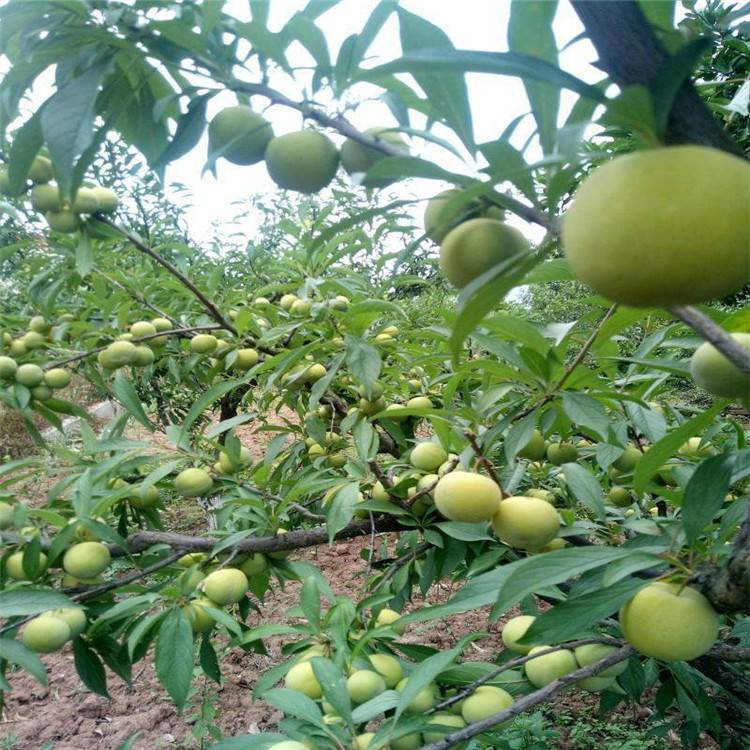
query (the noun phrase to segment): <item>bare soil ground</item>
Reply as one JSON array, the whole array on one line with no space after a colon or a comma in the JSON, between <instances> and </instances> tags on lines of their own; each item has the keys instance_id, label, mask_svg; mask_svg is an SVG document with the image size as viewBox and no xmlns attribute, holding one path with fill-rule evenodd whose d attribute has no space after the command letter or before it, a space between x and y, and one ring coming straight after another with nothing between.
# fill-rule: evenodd
<instances>
[{"instance_id":1,"label":"bare soil ground","mask_svg":"<svg viewBox=\"0 0 750 750\"><path fill-rule=\"evenodd\" d=\"M110 700L88 692L76 675L71 648L42 658L48 668L49 686L44 688L23 672L9 676L13 686L0 721L0 750L38 750L49 746L56 750L115 750L132 735L139 732L134 750L191 749L211 746L210 738L203 736L203 744L191 736L203 698L219 709L215 723L225 736L275 729L281 714L260 700L253 703L252 690L262 673L283 660L280 650L286 639L278 637L267 639L268 656L235 650L222 659L223 685L197 684L189 706L179 715L156 679L151 654L137 666L130 686L108 671ZM462 614L445 621L412 627L404 637L404 641L427 644L442 649L453 647L465 634L487 631L490 635L471 644L465 658L490 661L500 648L501 623L488 623L486 610ZM359 553L370 543L366 538L302 551L291 558L308 560L320 567L336 594L360 594L366 564ZM300 584L293 583L280 590L277 586L267 595L260 614L252 613L247 621L250 627L264 622L285 622L287 611L297 603ZM171 518L183 531L187 525L199 534L203 511L192 501L180 501L180 505L166 508L166 523ZM583 710L594 711L599 699L577 691L563 696L552 709L575 713ZM646 737L648 709L620 708L616 713L618 722L631 725L636 736ZM445 585L434 586L425 599L415 598L411 608L445 601L452 593ZM239 429L239 437L260 457L270 434L252 435L249 429ZM598 738L590 745L575 743L564 730L556 748L600 748ZM39 503L49 482L36 477L31 502ZM146 438L165 447L160 437L134 431L133 437Z\"/></svg>"}]
</instances>

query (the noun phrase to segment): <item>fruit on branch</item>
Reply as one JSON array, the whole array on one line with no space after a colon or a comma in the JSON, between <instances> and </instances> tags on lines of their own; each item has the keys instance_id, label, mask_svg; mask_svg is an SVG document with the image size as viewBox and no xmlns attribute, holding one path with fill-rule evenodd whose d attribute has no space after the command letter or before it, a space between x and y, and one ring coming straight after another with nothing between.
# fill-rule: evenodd
<instances>
[{"instance_id":1,"label":"fruit on branch","mask_svg":"<svg viewBox=\"0 0 750 750\"><path fill-rule=\"evenodd\" d=\"M536 617L528 615L520 615L508 620L504 626L501 635L502 641L507 648L512 651L521 654L528 654L532 647L517 643L525 634L533 622L535 621Z\"/></svg>"},{"instance_id":2,"label":"fruit on branch","mask_svg":"<svg viewBox=\"0 0 750 750\"><path fill-rule=\"evenodd\" d=\"M574 653L577 662L580 667L585 667L595 663L607 657L616 651L617 647L604 644L586 644L575 648ZM609 667L596 676L600 678L615 678L622 674L627 668L628 664L627 659Z\"/></svg>"},{"instance_id":3,"label":"fruit on branch","mask_svg":"<svg viewBox=\"0 0 750 750\"><path fill-rule=\"evenodd\" d=\"M407 706L404 713L424 713L435 705L438 701L439 695L437 687L434 683L430 683L421 689ZM404 678L397 684L395 689L399 692L403 692L410 678Z\"/></svg>"},{"instance_id":4,"label":"fruit on branch","mask_svg":"<svg viewBox=\"0 0 750 750\"><path fill-rule=\"evenodd\" d=\"M541 499L532 497L516 496L504 499L492 519L493 528L497 536L511 547L527 550L537 550L550 542L557 536L560 525L559 515L553 506Z\"/></svg>"},{"instance_id":5,"label":"fruit on branch","mask_svg":"<svg viewBox=\"0 0 750 750\"><path fill-rule=\"evenodd\" d=\"M557 498L552 491L542 488L531 488L526 490L525 491L525 495L529 497L535 497L554 505Z\"/></svg>"},{"instance_id":6,"label":"fruit on branch","mask_svg":"<svg viewBox=\"0 0 750 750\"><path fill-rule=\"evenodd\" d=\"M291 313L298 316L305 316L309 315L311 308L311 304L309 300L305 299L296 299L292 304L290 310Z\"/></svg>"},{"instance_id":7,"label":"fruit on branch","mask_svg":"<svg viewBox=\"0 0 750 750\"><path fill-rule=\"evenodd\" d=\"M291 294L286 294L281 297L279 303L280 307L284 310L289 311L296 300L300 299L296 295L289 293Z\"/></svg>"},{"instance_id":8,"label":"fruit on branch","mask_svg":"<svg viewBox=\"0 0 750 750\"><path fill-rule=\"evenodd\" d=\"M596 169L579 186L571 206L563 217L562 234L565 253L576 276L608 299L627 305L664 307L700 303L726 296L746 284L750 276L750 235L747 231L747 217L750 210L750 163L724 151L693 145L685 145L641 151L617 157Z\"/></svg>"},{"instance_id":9,"label":"fruit on branch","mask_svg":"<svg viewBox=\"0 0 750 750\"><path fill-rule=\"evenodd\" d=\"M119 200L115 191L110 188L102 186L96 186L91 189L98 205L97 210L98 213L113 213L118 208Z\"/></svg>"},{"instance_id":10,"label":"fruit on branch","mask_svg":"<svg viewBox=\"0 0 750 750\"><path fill-rule=\"evenodd\" d=\"M412 450L410 456L410 464L421 471L431 472L437 469L443 463L447 460L448 456L447 452L437 443L429 441L424 441L416 445Z\"/></svg>"},{"instance_id":11,"label":"fruit on branch","mask_svg":"<svg viewBox=\"0 0 750 750\"><path fill-rule=\"evenodd\" d=\"M101 574L109 564L111 556L108 548L100 542L90 541L72 545L64 554L62 566L65 572L79 579L93 578Z\"/></svg>"},{"instance_id":12,"label":"fruit on branch","mask_svg":"<svg viewBox=\"0 0 750 750\"><path fill-rule=\"evenodd\" d=\"M420 733L411 733L394 739L392 738L389 742L388 747L392 750L418 750L423 747L422 737Z\"/></svg>"},{"instance_id":13,"label":"fruit on branch","mask_svg":"<svg viewBox=\"0 0 750 750\"><path fill-rule=\"evenodd\" d=\"M497 484L488 477L473 472L461 471L454 471L442 476L434 490L434 501L437 508L443 516L453 521L472 523L491 520L500 508L503 494Z\"/></svg>"},{"instance_id":14,"label":"fruit on branch","mask_svg":"<svg viewBox=\"0 0 750 750\"><path fill-rule=\"evenodd\" d=\"M469 696L462 703L461 714L466 723L470 724L482 720L511 706L515 699L505 690L495 686L481 685Z\"/></svg>"},{"instance_id":15,"label":"fruit on branch","mask_svg":"<svg viewBox=\"0 0 750 750\"><path fill-rule=\"evenodd\" d=\"M528 679L535 687L540 688L544 687L560 677L574 671L579 667L572 650L563 649L534 658L524 664L524 670ZM530 649L529 654L533 655L550 648L549 646L537 646Z\"/></svg>"},{"instance_id":16,"label":"fruit on branch","mask_svg":"<svg viewBox=\"0 0 750 750\"><path fill-rule=\"evenodd\" d=\"M629 490L623 486L613 485L610 489L607 495L609 502L614 506L620 508L625 508L630 506L633 502L633 498Z\"/></svg>"},{"instance_id":17,"label":"fruit on branch","mask_svg":"<svg viewBox=\"0 0 750 750\"><path fill-rule=\"evenodd\" d=\"M383 677L387 688L394 688L403 678L403 670L400 662L394 657L388 654L371 654L368 658L375 671Z\"/></svg>"},{"instance_id":18,"label":"fruit on branch","mask_svg":"<svg viewBox=\"0 0 750 750\"><path fill-rule=\"evenodd\" d=\"M703 444L701 437L691 437L678 450L679 455L689 458L700 458L711 454L711 447L709 443Z\"/></svg>"},{"instance_id":19,"label":"fruit on branch","mask_svg":"<svg viewBox=\"0 0 750 750\"><path fill-rule=\"evenodd\" d=\"M41 384L44 379L44 372L38 365L27 363L19 366L15 373L15 378L16 382L29 388L32 388Z\"/></svg>"},{"instance_id":20,"label":"fruit on branch","mask_svg":"<svg viewBox=\"0 0 750 750\"><path fill-rule=\"evenodd\" d=\"M245 574L248 579L265 571L268 567L268 559L261 553L253 553L239 565L239 569Z\"/></svg>"},{"instance_id":21,"label":"fruit on branch","mask_svg":"<svg viewBox=\"0 0 750 750\"><path fill-rule=\"evenodd\" d=\"M62 368L52 368L44 373L44 383L52 389L61 389L66 387L70 384L71 378L70 372Z\"/></svg>"},{"instance_id":22,"label":"fruit on branch","mask_svg":"<svg viewBox=\"0 0 750 750\"><path fill-rule=\"evenodd\" d=\"M456 287L462 288L474 279L500 263L520 253L528 252L528 242L519 231L500 221L487 218L469 219L453 229L443 239L440 249L440 268L444 276Z\"/></svg>"},{"instance_id":23,"label":"fruit on branch","mask_svg":"<svg viewBox=\"0 0 750 750\"><path fill-rule=\"evenodd\" d=\"M639 449L633 445L627 445L624 450L624 451L612 464L616 469L624 473L629 473L633 471L640 461L643 455Z\"/></svg>"},{"instance_id":24,"label":"fruit on branch","mask_svg":"<svg viewBox=\"0 0 750 750\"><path fill-rule=\"evenodd\" d=\"M362 734L358 735L354 738L354 742L352 746L352 750L370 750L375 733L371 732L367 732Z\"/></svg>"},{"instance_id":25,"label":"fruit on branch","mask_svg":"<svg viewBox=\"0 0 750 750\"><path fill-rule=\"evenodd\" d=\"M146 345L136 345L135 352L132 363L133 367L145 367L153 363L155 359L155 356L152 350Z\"/></svg>"},{"instance_id":26,"label":"fruit on branch","mask_svg":"<svg viewBox=\"0 0 750 750\"><path fill-rule=\"evenodd\" d=\"M347 690L350 698L354 703L361 704L375 697L386 690L386 684L384 679L379 673L369 670L357 670L348 677L347 682Z\"/></svg>"},{"instance_id":27,"label":"fruit on branch","mask_svg":"<svg viewBox=\"0 0 750 750\"><path fill-rule=\"evenodd\" d=\"M248 166L263 160L266 148L273 137L273 129L271 123L245 105L236 105L222 110L212 119L208 127L209 153L216 157L222 157L235 164Z\"/></svg>"},{"instance_id":28,"label":"fruit on branch","mask_svg":"<svg viewBox=\"0 0 750 750\"><path fill-rule=\"evenodd\" d=\"M468 192L457 188L453 188L442 192L430 199L425 208L423 220L426 235L436 244L440 244L449 231L465 221L476 218L489 218L502 221L506 213L499 206L489 205L479 198L469 196Z\"/></svg>"},{"instance_id":29,"label":"fruit on branch","mask_svg":"<svg viewBox=\"0 0 750 750\"><path fill-rule=\"evenodd\" d=\"M321 363L316 363L307 368L304 375L305 382L312 383L316 382L327 374L326 368Z\"/></svg>"},{"instance_id":30,"label":"fruit on branch","mask_svg":"<svg viewBox=\"0 0 750 750\"><path fill-rule=\"evenodd\" d=\"M303 661L291 667L285 677L284 684L288 689L295 690L302 693L315 700L321 697L322 691L320 684L315 675L311 662L307 661Z\"/></svg>"},{"instance_id":31,"label":"fruit on branch","mask_svg":"<svg viewBox=\"0 0 750 750\"><path fill-rule=\"evenodd\" d=\"M236 356L233 365L236 369L243 371L249 370L258 363L259 359L258 352L252 348L243 348L236 351Z\"/></svg>"},{"instance_id":32,"label":"fruit on branch","mask_svg":"<svg viewBox=\"0 0 750 750\"><path fill-rule=\"evenodd\" d=\"M28 331L22 338L27 350L31 351L45 347L46 341L45 336L35 331Z\"/></svg>"},{"instance_id":33,"label":"fruit on branch","mask_svg":"<svg viewBox=\"0 0 750 750\"><path fill-rule=\"evenodd\" d=\"M176 579L182 593L190 593L194 592L205 578L205 574L195 567L184 572Z\"/></svg>"},{"instance_id":34,"label":"fruit on branch","mask_svg":"<svg viewBox=\"0 0 750 750\"><path fill-rule=\"evenodd\" d=\"M51 160L43 156L36 156L33 160L27 176L33 183L37 184L46 183L53 179L54 175Z\"/></svg>"},{"instance_id":35,"label":"fruit on branch","mask_svg":"<svg viewBox=\"0 0 750 750\"><path fill-rule=\"evenodd\" d=\"M81 226L81 222L77 214L70 210L64 209L59 211L46 211L45 217L51 230L62 233L72 233L78 230Z\"/></svg>"},{"instance_id":36,"label":"fruit on branch","mask_svg":"<svg viewBox=\"0 0 750 750\"><path fill-rule=\"evenodd\" d=\"M113 370L127 366L133 363L137 356L136 346L129 341L116 341L106 347L106 349L99 353L98 358L101 365L107 369Z\"/></svg>"},{"instance_id":37,"label":"fruit on branch","mask_svg":"<svg viewBox=\"0 0 750 750\"><path fill-rule=\"evenodd\" d=\"M37 559L36 572L32 579L29 578L24 570L23 564L24 552L19 551L10 555L5 562L7 575L12 579L22 581L29 580L35 580L42 576L46 570L48 561L46 555L40 551Z\"/></svg>"},{"instance_id":38,"label":"fruit on branch","mask_svg":"<svg viewBox=\"0 0 750 750\"><path fill-rule=\"evenodd\" d=\"M332 301L331 299L330 305L331 309L339 311L345 311L349 308L350 300L348 297L341 295L336 295Z\"/></svg>"},{"instance_id":39,"label":"fruit on branch","mask_svg":"<svg viewBox=\"0 0 750 750\"><path fill-rule=\"evenodd\" d=\"M441 739L447 734L451 733L466 726L466 723L462 717L448 712L437 712L429 718L428 725L437 725L441 728L430 729L426 726L423 732L424 743L429 743L436 742ZM466 746L466 743L460 743L454 746L460 750Z\"/></svg>"},{"instance_id":40,"label":"fruit on branch","mask_svg":"<svg viewBox=\"0 0 750 750\"><path fill-rule=\"evenodd\" d=\"M47 320L41 315L34 315L29 322L29 330L42 334L47 334L51 331L51 326Z\"/></svg>"},{"instance_id":41,"label":"fruit on branch","mask_svg":"<svg viewBox=\"0 0 750 750\"><path fill-rule=\"evenodd\" d=\"M138 321L130 325L129 332L136 338L140 338L153 335L157 333L156 325L149 321Z\"/></svg>"},{"instance_id":42,"label":"fruit on branch","mask_svg":"<svg viewBox=\"0 0 750 750\"><path fill-rule=\"evenodd\" d=\"M639 591L620 611L619 618L624 637L636 650L645 655L666 661L692 660L706 653L716 640L719 626L718 616L707 599L697 590L686 586L658 581L649 584Z\"/></svg>"},{"instance_id":43,"label":"fruit on branch","mask_svg":"<svg viewBox=\"0 0 750 750\"><path fill-rule=\"evenodd\" d=\"M252 452L246 447L241 445L240 449L239 460L236 464L224 450L219 453L219 460L218 462L221 472L227 474L233 473L248 465L252 462Z\"/></svg>"},{"instance_id":44,"label":"fruit on branch","mask_svg":"<svg viewBox=\"0 0 750 750\"><path fill-rule=\"evenodd\" d=\"M194 633L206 633L211 631L215 625L215 621L205 607L218 608L219 605L210 599L205 597L198 597L182 607L182 611L190 624Z\"/></svg>"},{"instance_id":45,"label":"fruit on branch","mask_svg":"<svg viewBox=\"0 0 750 750\"><path fill-rule=\"evenodd\" d=\"M128 501L131 506L140 509L150 508L154 507L158 504L159 492L155 485L137 486L133 488L133 494L129 496Z\"/></svg>"},{"instance_id":46,"label":"fruit on branch","mask_svg":"<svg viewBox=\"0 0 750 750\"><path fill-rule=\"evenodd\" d=\"M29 621L24 628L21 638L24 645L35 652L48 653L59 650L71 637L71 631L67 623L61 618L45 613Z\"/></svg>"},{"instance_id":47,"label":"fruit on branch","mask_svg":"<svg viewBox=\"0 0 750 750\"><path fill-rule=\"evenodd\" d=\"M61 208L61 204L58 186L54 184L41 184L35 186L30 192L30 200L33 208L41 213L52 212L58 212Z\"/></svg>"},{"instance_id":48,"label":"fruit on branch","mask_svg":"<svg viewBox=\"0 0 750 750\"><path fill-rule=\"evenodd\" d=\"M714 395L733 399L737 398L750 399L750 376L742 372L731 362L711 343L705 342L696 350L691 359L690 368L692 377L698 385ZM730 333L731 337L741 346L750 351L750 333Z\"/></svg>"},{"instance_id":49,"label":"fruit on branch","mask_svg":"<svg viewBox=\"0 0 750 750\"><path fill-rule=\"evenodd\" d=\"M50 399L53 394L51 389L45 385L41 385L31 389L31 394L33 398L37 401L45 401Z\"/></svg>"},{"instance_id":50,"label":"fruit on branch","mask_svg":"<svg viewBox=\"0 0 750 750\"><path fill-rule=\"evenodd\" d=\"M213 480L211 476L205 469L195 468L189 468L180 472L174 480L174 489L181 495L185 497L198 497L207 494L213 487Z\"/></svg>"},{"instance_id":51,"label":"fruit on branch","mask_svg":"<svg viewBox=\"0 0 750 750\"><path fill-rule=\"evenodd\" d=\"M545 457L547 448L546 442L541 432L535 429L532 434L529 440L525 445L518 453L519 456L533 461L540 461Z\"/></svg>"},{"instance_id":52,"label":"fruit on branch","mask_svg":"<svg viewBox=\"0 0 750 750\"><path fill-rule=\"evenodd\" d=\"M378 178L370 177L366 174L374 164L388 157L388 155L373 147L348 138L343 143L341 149L341 163L347 173L351 175L358 174L364 174L360 184L372 188L382 188L391 184L397 179L393 177L384 177ZM403 155L408 155L408 148L401 134L382 127L371 127L363 132L397 148Z\"/></svg>"},{"instance_id":53,"label":"fruit on branch","mask_svg":"<svg viewBox=\"0 0 750 750\"><path fill-rule=\"evenodd\" d=\"M95 194L91 188L81 186L78 190L71 207L73 211L78 214L82 213L87 214L95 213L98 208L98 202Z\"/></svg>"},{"instance_id":54,"label":"fruit on branch","mask_svg":"<svg viewBox=\"0 0 750 750\"><path fill-rule=\"evenodd\" d=\"M200 354L207 354L215 351L218 345L218 340L214 335L208 334L198 334L190 339L190 348L193 353Z\"/></svg>"},{"instance_id":55,"label":"fruit on branch","mask_svg":"<svg viewBox=\"0 0 750 750\"><path fill-rule=\"evenodd\" d=\"M314 130L307 129L302 131L287 134L274 138L269 142L265 152L266 167L271 178L279 187L305 193L315 193L328 185L335 176L339 161L339 154L333 142L324 135Z\"/></svg>"},{"instance_id":56,"label":"fruit on branch","mask_svg":"<svg viewBox=\"0 0 750 750\"><path fill-rule=\"evenodd\" d=\"M202 584L202 590L206 597L222 606L236 603L242 599L248 591L249 585L247 578L243 572L236 568L222 568L207 575Z\"/></svg>"},{"instance_id":57,"label":"fruit on branch","mask_svg":"<svg viewBox=\"0 0 750 750\"><path fill-rule=\"evenodd\" d=\"M432 408L433 404L431 400L426 396L417 396L408 400L405 404L406 408L413 409L423 409Z\"/></svg>"},{"instance_id":58,"label":"fruit on branch","mask_svg":"<svg viewBox=\"0 0 750 750\"><path fill-rule=\"evenodd\" d=\"M43 614L46 616L56 617L64 621L68 626L70 630L70 638L76 638L86 629L87 621L85 610L80 607L65 607L52 610Z\"/></svg>"},{"instance_id":59,"label":"fruit on branch","mask_svg":"<svg viewBox=\"0 0 750 750\"><path fill-rule=\"evenodd\" d=\"M398 622L401 618L401 614L389 608L382 608L377 616L375 623L377 627L389 627L401 636L406 631L406 625L399 625Z\"/></svg>"},{"instance_id":60,"label":"fruit on branch","mask_svg":"<svg viewBox=\"0 0 750 750\"><path fill-rule=\"evenodd\" d=\"M547 458L554 465L559 466L565 463L575 462L578 457L578 449L572 444L568 442L558 442L549 444L547 451Z\"/></svg>"},{"instance_id":61,"label":"fruit on branch","mask_svg":"<svg viewBox=\"0 0 750 750\"><path fill-rule=\"evenodd\" d=\"M14 513L13 506L7 503L0 502L0 530L10 528L13 524L13 519Z\"/></svg>"}]
</instances>

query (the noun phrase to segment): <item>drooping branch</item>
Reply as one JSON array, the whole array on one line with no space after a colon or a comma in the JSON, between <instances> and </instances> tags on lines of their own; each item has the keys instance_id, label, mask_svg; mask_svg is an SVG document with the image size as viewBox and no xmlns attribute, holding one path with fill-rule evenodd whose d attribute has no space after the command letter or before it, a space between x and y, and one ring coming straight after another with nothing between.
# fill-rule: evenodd
<instances>
[{"instance_id":1,"label":"drooping branch","mask_svg":"<svg viewBox=\"0 0 750 750\"><path fill-rule=\"evenodd\" d=\"M112 228L120 234L142 253L148 256L164 268L177 279L198 299L211 317L225 329L237 336L237 331L231 322L224 316L216 305L184 274L173 264L142 241L135 235L119 226L105 216L98 215L98 219Z\"/></svg>"},{"instance_id":2,"label":"drooping branch","mask_svg":"<svg viewBox=\"0 0 750 750\"><path fill-rule=\"evenodd\" d=\"M739 344L732 338L730 334L718 325L709 317L692 306L674 306L668 309L673 315L691 328L723 354L743 373L750 375L750 351Z\"/></svg>"},{"instance_id":3,"label":"drooping branch","mask_svg":"<svg viewBox=\"0 0 750 750\"><path fill-rule=\"evenodd\" d=\"M485 732L515 717L540 704L548 701L555 695L584 678L596 676L608 668L627 659L635 652L631 646L625 645L596 663L574 671L559 678L543 688L522 697L515 701L510 707L483 720L471 724L464 728L449 734L437 741L423 746L421 750L445 750Z\"/></svg>"},{"instance_id":4,"label":"drooping branch","mask_svg":"<svg viewBox=\"0 0 750 750\"><path fill-rule=\"evenodd\" d=\"M599 65L619 87L635 85L651 87L669 57L638 4L633 0L572 0L572 4L599 56ZM742 156L740 148L723 130L690 81L685 81L675 95L669 115L665 137L667 143L696 143L721 149Z\"/></svg>"}]
</instances>

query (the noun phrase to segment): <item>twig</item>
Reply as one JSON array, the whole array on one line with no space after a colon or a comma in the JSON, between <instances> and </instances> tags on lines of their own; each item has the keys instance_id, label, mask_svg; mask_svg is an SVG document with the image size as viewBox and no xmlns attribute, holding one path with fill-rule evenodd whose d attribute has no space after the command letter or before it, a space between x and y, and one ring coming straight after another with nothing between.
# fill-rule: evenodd
<instances>
[{"instance_id":1,"label":"twig","mask_svg":"<svg viewBox=\"0 0 750 750\"><path fill-rule=\"evenodd\" d=\"M400 569L431 547L430 543L423 543L393 561L384 575L376 584L373 588L373 592L377 591L386 583L393 578Z\"/></svg>"},{"instance_id":2,"label":"twig","mask_svg":"<svg viewBox=\"0 0 750 750\"><path fill-rule=\"evenodd\" d=\"M435 712L459 702L472 693L480 686L493 679L504 672L524 664L537 657L567 649L573 649L579 646L594 644L603 644L619 647L623 645L622 641L608 638L590 638L571 641L551 647L546 647L544 651L540 651L533 655L526 655L509 660L465 687L458 693L444 700L429 710L429 714Z\"/></svg>"},{"instance_id":3,"label":"twig","mask_svg":"<svg viewBox=\"0 0 750 750\"><path fill-rule=\"evenodd\" d=\"M170 321L176 328L180 327L180 322L167 312L162 310L148 301L144 296L126 286L102 271L96 268L91 270L93 270L107 280L109 283L125 292L142 305L161 317Z\"/></svg>"},{"instance_id":4,"label":"twig","mask_svg":"<svg viewBox=\"0 0 750 750\"><path fill-rule=\"evenodd\" d=\"M670 313L694 330L703 338L709 342L737 367L741 372L750 375L750 351L745 348L735 341L728 332L723 329L707 316L694 307L690 306L673 306L668 309Z\"/></svg>"},{"instance_id":5,"label":"twig","mask_svg":"<svg viewBox=\"0 0 750 750\"><path fill-rule=\"evenodd\" d=\"M611 666L627 659L635 652L631 646L626 645L603 659L593 664L564 675L543 688L520 698L508 708L482 720L471 724L464 728L449 734L437 741L423 746L420 750L444 750L481 734L490 729L515 717L541 703L547 702L551 697L561 692L569 686L585 678L597 675Z\"/></svg>"},{"instance_id":6,"label":"twig","mask_svg":"<svg viewBox=\"0 0 750 750\"><path fill-rule=\"evenodd\" d=\"M503 487L501 482L491 462L487 459L477 441L477 437L474 433L467 431L464 434L475 453L478 463L486 472L499 488L503 498L508 497L508 494Z\"/></svg>"},{"instance_id":7,"label":"twig","mask_svg":"<svg viewBox=\"0 0 750 750\"><path fill-rule=\"evenodd\" d=\"M300 504L296 503L290 503L288 508L293 509L301 515L312 520L320 521L326 519L325 515L314 513L304 506Z\"/></svg>"},{"instance_id":8,"label":"twig","mask_svg":"<svg viewBox=\"0 0 750 750\"><path fill-rule=\"evenodd\" d=\"M184 285L202 304L211 317L224 328L237 336L237 330L229 320L225 318L218 308L191 280L169 261L140 240L137 236L120 227L105 216L99 215L98 220L108 225L123 236L141 252L147 255L164 268Z\"/></svg>"},{"instance_id":9,"label":"twig","mask_svg":"<svg viewBox=\"0 0 750 750\"><path fill-rule=\"evenodd\" d=\"M514 417L514 421L518 421L532 412L549 402L566 383L576 369L584 360L588 352L595 341L604 325L618 309L618 305L615 304L610 307L602 318L594 327L589 337L584 343L574 359L565 369L559 380L547 390L543 397L522 411Z\"/></svg>"},{"instance_id":10,"label":"twig","mask_svg":"<svg viewBox=\"0 0 750 750\"><path fill-rule=\"evenodd\" d=\"M372 460L368 462L368 466L383 486L392 501L400 507L406 510L410 510L410 503L399 497L391 491L393 488L393 484L391 480L381 469L376 460Z\"/></svg>"},{"instance_id":11,"label":"twig","mask_svg":"<svg viewBox=\"0 0 750 750\"><path fill-rule=\"evenodd\" d=\"M437 486L442 476L435 480L424 488L413 495L409 499L410 505L413 505L417 500L426 495L431 493ZM453 471L460 463L460 458L455 458L450 463L447 469L444 473L443 476Z\"/></svg>"}]
</instances>

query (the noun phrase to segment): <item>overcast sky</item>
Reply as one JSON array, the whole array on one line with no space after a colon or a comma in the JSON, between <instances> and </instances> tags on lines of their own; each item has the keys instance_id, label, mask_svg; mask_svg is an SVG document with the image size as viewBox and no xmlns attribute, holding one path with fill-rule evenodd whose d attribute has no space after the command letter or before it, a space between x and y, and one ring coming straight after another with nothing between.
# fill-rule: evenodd
<instances>
[{"instance_id":1,"label":"overcast sky","mask_svg":"<svg viewBox=\"0 0 750 750\"><path fill-rule=\"evenodd\" d=\"M211 237L213 221L223 224L236 214L230 204L253 193L276 190L263 164L239 167L220 159L217 180L209 173L200 176L208 145L205 136L197 148L167 168L167 184L180 183L187 186L193 195L193 205L187 213L191 234L199 241L207 241ZM446 32L457 48L506 52L510 0L463 0L456 2L425 0L401 0L402 7L433 22ZM520 79L482 74L468 74L467 78L477 143L495 139L514 118L530 110ZM327 38L334 61L342 41L352 33L359 33L378 0L344 0L316 20ZM575 44L562 54L560 66L590 83L600 79L602 74L591 66L596 54L587 40ZM368 66L384 62L400 55L397 20L392 16L370 49ZM373 126L398 124L382 102L367 101L348 117L361 129ZM554 27L559 46L563 46L583 30L568 0L561 0ZM272 121L277 134L299 129L302 125L300 113L275 105L264 114ZM271 30L277 30L298 10L306 5L306 0L272 0L270 22ZM407 193L426 198L443 188L434 181L411 181L406 185L393 185L388 191L396 195ZM442 162L456 171L467 171L456 161L446 161L446 150L432 144L414 141L414 147L421 157ZM278 74L269 83L290 96L300 99L300 93L284 74ZM310 65L312 60L304 49L296 44L288 50L291 65ZM246 0L228 0L225 11L248 21ZM209 118L222 107L235 103L234 94L226 93L214 98L210 104ZM514 145L521 146L534 128L530 116L518 130ZM576 96L563 92L563 113L567 110ZM358 98L366 98L381 91L363 86ZM539 229L526 226L525 230L533 240L539 237ZM257 96L252 105L262 107L267 101ZM175 200L184 201L183 197L172 191ZM532 150L531 159L540 156ZM438 126L436 133L446 135ZM331 136L340 143L341 137Z\"/></svg>"}]
</instances>

